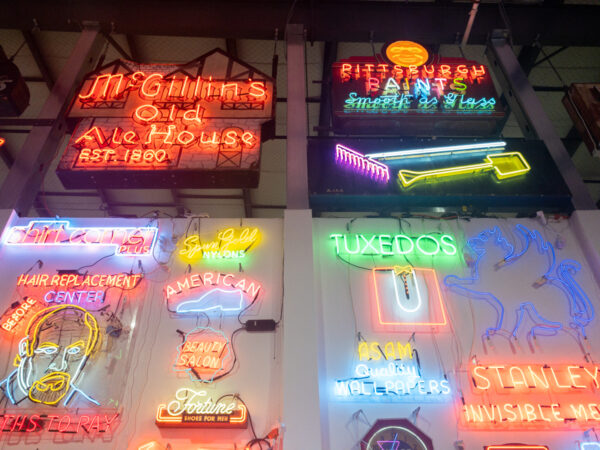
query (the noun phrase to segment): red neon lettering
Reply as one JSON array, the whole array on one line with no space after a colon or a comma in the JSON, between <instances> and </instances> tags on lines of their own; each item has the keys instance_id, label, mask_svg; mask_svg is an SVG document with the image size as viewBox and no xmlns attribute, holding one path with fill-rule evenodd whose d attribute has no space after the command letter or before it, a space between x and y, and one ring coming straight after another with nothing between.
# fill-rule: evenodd
<instances>
[{"instance_id":1,"label":"red neon lettering","mask_svg":"<svg viewBox=\"0 0 600 450\"><path fill-rule=\"evenodd\" d=\"M249 91L249 95L258 99L261 98L266 98L266 94L267 92L265 87L265 83L261 81L255 81L250 83ZM255 92L252 91L257 91Z\"/></svg>"},{"instance_id":2,"label":"red neon lettering","mask_svg":"<svg viewBox=\"0 0 600 450\"><path fill-rule=\"evenodd\" d=\"M351 64L343 63L341 68L340 71L340 76L343 82L349 79L350 79L351 75L352 66Z\"/></svg>"},{"instance_id":3,"label":"red neon lettering","mask_svg":"<svg viewBox=\"0 0 600 450\"><path fill-rule=\"evenodd\" d=\"M104 134L101 129L96 126L94 126L81 135L75 142L75 146L79 148L83 147L85 145L89 145L90 141L95 141L97 146L102 146L106 141Z\"/></svg>"},{"instance_id":4,"label":"red neon lettering","mask_svg":"<svg viewBox=\"0 0 600 450\"><path fill-rule=\"evenodd\" d=\"M78 98L83 102L93 100L99 97L103 99L107 99L111 83L114 85L113 81L118 80L116 87L112 91L112 96L115 98L119 98L125 90L124 83L123 84L124 78L123 74L104 74L96 77L88 93L84 95L79 94ZM99 93L101 89L102 81L105 81L103 91Z\"/></svg>"},{"instance_id":5,"label":"red neon lettering","mask_svg":"<svg viewBox=\"0 0 600 450\"><path fill-rule=\"evenodd\" d=\"M238 84L236 83L230 83L226 84L224 83L221 87L221 95L220 93L221 100L234 100L239 100L238 89ZM227 94L229 91L230 95L233 92L229 99L227 98Z\"/></svg>"},{"instance_id":6,"label":"red neon lettering","mask_svg":"<svg viewBox=\"0 0 600 450\"><path fill-rule=\"evenodd\" d=\"M371 78L367 78L366 87L366 91L367 95L368 95L379 90L380 82L380 80L376 78L370 77Z\"/></svg>"},{"instance_id":7,"label":"red neon lettering","mask_svg":"<svg viewBox=\"0 0 600 450\"><path fill-rule=\"evenodd\" d=\"M452 78L451 71L451 66L447 65L440 65L440 76L444 78Z\"/></svg>"},{"instance_id":8,"label":"red neon lettering","mask_svg":"<svg viewBox=\"0 0 600 450\"><path fill-rule=\"evenodd\" d=\"M478 69L478 67L473 65L472 67L471 65L471 74L474 79L485 76L486 72L486 69L484 65L480 65Z\"/></svg>"},{"instance_id":9,"label":"red neon lettering","mask_svg":"<svg viewBox=\"0 0 600 450\"><path fill-rule=\"evenodd\" d=\"M251 148L255 146L258 141L258 138L252 133L248 131L247 131L243 133L241 138L243 143L249 148Z\"/></svg>"},{"instance_id":10,"label":"red neon lettering","mask_svg":"<svg viewBox=\"0 0 600 450\"><path fill-rule=\"evenodd\" d=\"M148 104L143 104L138 107L134 112L133 116L135 120L141 123L148 123L156 119L160 114L159 110L154 105Z\"/></svg>"},{"instance_id":11,"label":"red neon lettering","mask_svg":"<svg viewBox=\"0 0 600 450\"><path fill-rule=\"evenodd\" d=\"M150 75L146 79L143 83L140 90L140 96L144 99L153 99L157 97L159 93L161 85L161 80L163 80L163 75L155 73Z\"/></svg>"},{"instance_id":12,"label":"red neon lettering","mask_svg":"<svg viewBox=\"0 0 600 450\"><path fill-rule=\"evenodd\" d=\"M36 414L32 414L29 419L29 423L30 427L29 427L24 431L29 432L34 432L37 430L42 428L42 426L40 422L41 417Z\"/></svg>"},{"instance_id":13,"label":"red neon lettering","mask_svg":"<svg viewBox=\"0 0 600 450\"><path fill-rule=\"evenodd\" d=\"M76 431L78 434L81 426L85 431L87 431L84 425L87 425L90 421L90 417L87 415L83 415L79 417L79 420L77 426ZM83 421L85 418L85 424Z\"/></svg>"}]
</instances>

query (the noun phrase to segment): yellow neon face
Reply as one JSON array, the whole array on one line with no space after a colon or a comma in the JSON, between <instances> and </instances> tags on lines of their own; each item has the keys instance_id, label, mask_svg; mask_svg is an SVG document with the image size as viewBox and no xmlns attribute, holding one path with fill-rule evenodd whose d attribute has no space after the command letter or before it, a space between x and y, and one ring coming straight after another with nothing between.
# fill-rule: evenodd
<instances>
[{"instance_id":1,"label":"yellow neon face","mask_svg":"<svg viewBox=\"0 0 600 450\"><path fill-rule=\"evenodd\" d=\"M475 164L451 167L426 171L399 170L398 177L403 187L408 187L420 181L434 180L436 179L488 171L493 171L496 177L501 180L522 175L530 171L531 167L520 152L506 152L487 155L484 162Z\"/></svg>"},{"instance_id":2,"label":"yellow neon face","mask_svg":"<svg viewBox=\"0 0 600 450\"><path fill-rule=\"evenodd\" d=\"M402 67L420 66L426 63L429 57L427 50L419 44L411 41L397 41L387 46L385 51L387 58L395 64Z\"/></svg>"},{"instance_id":3,"label":"yellow neon face","mask_svg":"<svg viewBox=\"0 0 600 450\"><path fill-rule=\"evenodd\" d=\"M88 357L96 347L99 336L99 328L96 319L84 308L74 305L51 306L40 311L32 318L27 327L25 347L19 353L15 359L15 363L18 367L19 375L18 379L20 388L27 392L31 401L48 405L56 405L67 395L71 392L72 384L76 382Z\"/></svg>"}]
</instances>

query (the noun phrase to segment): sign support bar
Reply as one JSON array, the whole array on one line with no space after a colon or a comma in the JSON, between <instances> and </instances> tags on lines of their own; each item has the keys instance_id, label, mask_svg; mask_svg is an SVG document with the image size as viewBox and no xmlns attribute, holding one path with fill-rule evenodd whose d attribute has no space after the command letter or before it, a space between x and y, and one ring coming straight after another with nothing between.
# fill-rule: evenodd
<instances>
[{"instance_id":1,"label":"sign support bar","mask_svg":"<svg viewBox=\"0 0 600 450\"><path fill-rule=\"evenodd\" d=\"M564 145L543 108L517 58L508 40L508 30L494 30L487 46L486 55L490 62L490 66L504 91L508 102L517 119L520 127L525 137L531 139L539 139L544 142L550 154L561 173L572 195L572 202L575 209L597 209L586 186L571 159Z\"/></svg>"},{"instance_id":2,"label":"sign support bar","mask_svg":"<svg viewBox=\"0 0 600 450\"><path fill-rule=\"evenodd\" d=\"M287 26L287 37L286 41L287 55L287 141L286 159L287 161L286 180L287 209L309 209L308 196L307 140L307 120L305 58L304 26L300 24L292 24Z\"/></svg>"},{"instance_id":3,"label":"sign support bar","mask_svg":"<svg viewBox=\"0 0 600 450\"><path fill-rule=\"evenodd\" d=\"M66 131L66 125L64 116L74 91L78 86L83 76L92 70L102 47L103 41L97 29L88 26L84 28L73 50L40 113L37 119L49 119L54 121L49 125L34 126L28 136L0 190L0 209L14 209L19 215L23 216L27 214L35 199L44 178L58 150Z\"/></svg>"}]
</instances>

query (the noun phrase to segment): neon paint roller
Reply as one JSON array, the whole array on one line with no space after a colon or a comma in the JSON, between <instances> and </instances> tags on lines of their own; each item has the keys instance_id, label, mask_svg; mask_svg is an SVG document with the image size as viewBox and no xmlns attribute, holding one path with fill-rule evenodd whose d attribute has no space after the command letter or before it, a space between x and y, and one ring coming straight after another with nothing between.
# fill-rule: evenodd
<instances>
[{"instance_id":1,"label":"neon paint roller","mask_svg":"<svg viewBox=\"0 0 600 450\"><path fill-rule=\"evenodd\" d=\"M423 171L401 170L398 173L398 177L401 183L405 188L423 180L430 180L438 178L444 178L463 174L478 173L492 171L499 180L515 177L529 172L531 168L523 156L520 152L506 152L488 155L482 163L466 165Z\"/></svg>"}]
</instances>

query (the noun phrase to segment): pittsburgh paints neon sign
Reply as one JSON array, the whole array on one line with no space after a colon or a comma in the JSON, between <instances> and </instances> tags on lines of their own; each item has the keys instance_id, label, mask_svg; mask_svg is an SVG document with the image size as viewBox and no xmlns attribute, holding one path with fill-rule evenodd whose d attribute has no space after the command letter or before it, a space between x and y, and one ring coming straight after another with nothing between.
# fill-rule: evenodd
<instances>
[{"instance_id":1,"label":"pittsburgh paints neon sign","mask_svg":"<svg viewBox=\"0 0 600 450\"><path fill-rule=\"evenodd\" d=\"M231 227L218 232L216 238L211 241L202 241L199 235L192 235L185 238L180 244L178 254L183 261L190 263L196 262L200 259L237 259L244 258L251 248L254 248L260 241L261 235L259 229L250 227L236 228Z\"/></svg>"},{"instance_id":2,"label":"pittsburgh paints neon sign","mask_svg":"<svg viewBox=\"0 0 600 450\"><path fill-rule=\"evenodd\" d=\"M227 401L220 400L214 401L207 391L201 390L197 391L190 388L181 388L175 394L175 398L167 404L162 404L157 407L156 424L160 427L226 427L230 428L247 426L247 411L245 406L234 399Z\"/></svg>"},{"instance_id":3,"label":"pittsburgh paints neon sign","mask_svg":"<svg viewBox=\"0 0 600 450\"><path fill-rule=\"evenodd\" d=\"M457 254L457 248L455 240L453 236L446 234L424 234L419 236L413 237L402 234L331 234L330 239L335 239L335 251L337 255L361 255L390 256L414 254L418 256L453 256Z\"/></svg>"},{"instance_id":4,"label":"pittsburgh paints neon sign","mask_svg":"<svg viewBox=\"0 0 600 450\"><path fill-rule=\"evenodd\" d=\"M200 381L208 383L212 382L219 374L225 371L225 364L232 364L232 354L229 340L222 331L207 327L198 327L186 335L183 343L178 346L176 360L174 366L174 371L188 373L190 377L193 381Z\"/></svg>"},{"instance_id":5,"label":"pittsburgh paints neon sign","mask_svg":"<svg viewBox=\"0 0 600 450\"><path fill-rule=\"evenodd\" d=\"M164 291L169 311L180 314L194 314L210 312L238 312L257 298L261 290L261 284L245 278L240 278L230 273L207 272L203 273L189 274L182 278L166 285Z\"/></svg>"},{"instance_id":6,"label":"pittsburgh paints neon sign","mask_svg":"<svg viewBox=\"0 0 600 450\"><path fill-rule=\"evenodd\" d=\"M358 346L359 363L354 367L354 375L350 378L335 381L335 395L342 398L395 400L402 401L403 398L411 397L428 398L444 398L450 394L450 387L448 381L444 379L427 379L422 377L419 368L414 364L407 364L403 362L407 359L413 360L413 351L410 343L404 343L391 341L384 343L375 342L360 342Z\"/></svg>"},{"instance_id":7,"label":"pittsburgh paints neon sign","mask_svg":"<svg viewBox=\"0 0 600 450\"><path fill-rule=\"evenodd\" d=\"M350 83L352 88L344 102L344 112L400 113L410 111L425 112L429 111L482 112L493 112L496 108L496 99L492 97L480 97L468 96L467 91L481 83L490 81L485 66L481 65L451 64L436 64L417 66L411 65L405 68L398 65L380 64L368 64L338 63L333 67L338 69L337 78L342 84Z\"/></svg>"},{"instance_id":8,"label":"pittsburgh paints neon sign","mask_svg":"<svg viewBox=\"0 0 600 450\"><path fill-rule=\"evenodd\" d=\"M600 366L588 364L583 365L575 364L536 364L522 365L497 364L493 365L473 365L469 369L474 394L480 396L485 395L489 402L466 402L462 407L462 419L467 426L506 425L525 427L553 427L574 425L587 426L600 422L600 404L595 399L595 394L600 387ZM507 402L506 393L518 396L516 401Z\"/></svg>"},{"instance_id":9,"label":"pittsburgh paints neon sign","mask_svg":"<svg viewBox=\"0 0 600 450\"><path fill-rule=\"evenodd\" d=\"M115 255L150 255L158 235L158 227L72 227L68 221L32 221L26 226L15 226L10 228L5 239L4 243L8 245L45 247L52 246L77 247L87 247L91 248L104 247L115 248Z\"/></svg>"}]
</instances>

